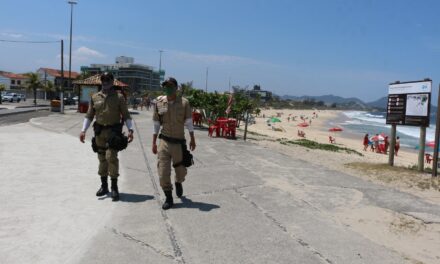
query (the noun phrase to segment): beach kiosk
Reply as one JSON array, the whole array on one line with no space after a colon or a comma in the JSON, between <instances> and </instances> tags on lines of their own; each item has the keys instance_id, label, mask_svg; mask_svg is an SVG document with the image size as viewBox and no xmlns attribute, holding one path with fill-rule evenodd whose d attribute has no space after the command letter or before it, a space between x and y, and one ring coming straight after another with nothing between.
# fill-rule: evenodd
<instances>
[{"instance_id":1,"label":"beach kiosk","mask_svg":"<svg viewBox=\"0 0 440 264\"><path fill-rule=\"evenodd\" d=\"M83 80L77 80L72 83L79 89L80 93L78 100L78 111L81 113L86 113L88 109L92 95L97 92L101 89L101 85L100 74L95 75ZM129 90L129 86L126 84L116 79L115 78L113 85L121 90L123 94L127 94Z\"/></svg>"}]
</instances>

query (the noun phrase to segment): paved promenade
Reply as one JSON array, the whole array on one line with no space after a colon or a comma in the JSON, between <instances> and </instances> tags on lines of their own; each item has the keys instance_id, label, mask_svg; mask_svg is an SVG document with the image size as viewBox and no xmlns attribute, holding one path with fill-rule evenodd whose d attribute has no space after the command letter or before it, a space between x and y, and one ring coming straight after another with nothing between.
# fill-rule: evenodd
<instances>
[{"instance_id":1,"label":"paved promenade","mask_svg":"<svg viewBox=\"0 0 440 264\"><path fill-rule=\"evenodd\" d=\"M98 161L90 146L91 130L87 133L88 140L85 145L79 142L78 136L84 116L69 110L65 115L56 114L46 117L36 118L27 123L0 127L0 148L1 172L0 197L0 263L265 263L415 263L408 256L370 239L333 216L343 210L355 210L372 207L413 216L428 222L440 222L440 206L427 203L417 197L288 157L277 152L242 141L209 138L206 131L196 131L195 166L191 167L184 186L184 195L182 199L175 198L175 208L167 211L160 210L164 197L159 187L155 157L151 152L151 112L133 114L135 122L135 140L120 155L120 182L121 202L112 202L110 197L96 198L95 193L99 186Z\"/></svg>"}]
</instances>

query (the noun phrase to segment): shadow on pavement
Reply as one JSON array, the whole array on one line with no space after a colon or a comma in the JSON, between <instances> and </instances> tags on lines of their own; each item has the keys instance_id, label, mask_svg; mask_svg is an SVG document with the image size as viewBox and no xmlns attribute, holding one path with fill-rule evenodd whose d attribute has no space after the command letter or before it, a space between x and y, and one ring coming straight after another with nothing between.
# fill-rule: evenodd
<instances>
[{"instance_id":1,"label":"shadow on pavement","mask_svg":"<svg viewBox=\"0 0 440 264\"><path fill-rule=\"evenodd\" d=\"M120 193L120 202L125 202L136 203L143 202L149 200L153 200L155 196L149 195L134 194L128 193ZM98 198L98 200L111 199L111 195L110 193L106 196Z\"/></svg>"},{"instance_id":2,"label":"shadow on pavement","mask_svg":"<svg viewBox=\"0 0 440 264\"><path fill-rule=\"evenodd\" d=\"M181 199L182 203L175 203L173 207L174 208L178 209L179 208L185 208L198 209L201 211L210 211L214 209L220 208L220 206L213 204L198 202L194 202L190 199L185 197L186 196L183 196L179 199Z\"/></svg>"}]
</instances>

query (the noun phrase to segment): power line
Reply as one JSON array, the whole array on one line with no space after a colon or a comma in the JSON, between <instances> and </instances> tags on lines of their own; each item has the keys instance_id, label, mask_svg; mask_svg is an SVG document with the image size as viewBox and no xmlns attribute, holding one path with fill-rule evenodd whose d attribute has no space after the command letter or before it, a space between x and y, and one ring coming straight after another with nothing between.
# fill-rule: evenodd
<instances>
[{"instance_id":1,"label":"power line","mask_svg":"<svg viewBox=\"0 0 440 264\"><path fill-rule=\"evenodd\" d=\"M16 40L8 40L0 39L0 42L4 42L17 43L43 43L41 44L48 43L59 43L60 41L61 40L53 41L32 41Z\"/></svg>"}]
</instances>

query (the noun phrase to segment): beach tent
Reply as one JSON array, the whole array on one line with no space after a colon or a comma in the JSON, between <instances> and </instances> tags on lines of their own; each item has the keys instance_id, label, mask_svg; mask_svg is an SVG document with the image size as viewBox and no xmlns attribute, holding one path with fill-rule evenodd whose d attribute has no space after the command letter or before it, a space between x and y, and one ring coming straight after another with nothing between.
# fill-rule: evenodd
<instances>
[{"instance_id":1,"label":"beach tent","mask_svg":"<svg viewBox=\"0 0 440 264\"><path fill-rule=\"evenodd\" d=\"M308 123L304 122L303 123L299 123L298 126L301 127L307 127L310 125Z\"/></svg>"},{"instance_id":2,"label":"beach tent","mask_svg":"<svg viewBox=\"0 0 440 264\"><path fill-rule=\"evenodd\" d=\"M329 131L332 132L338 132L343 131L343 129L338 127L332 127L334 128L330 128Z\"/></svg>"},{"instance_id":3,"label":"beach tent","mask_svg":"<svg viewBox=\"0 0 440 264\"><path fill-rule=\"evenodd\" d=\"M281 122L281 120L275 117L271 117L273 118L270 118L270 122L276 123L277 122Z\"/></svg>"}]
</instances>

